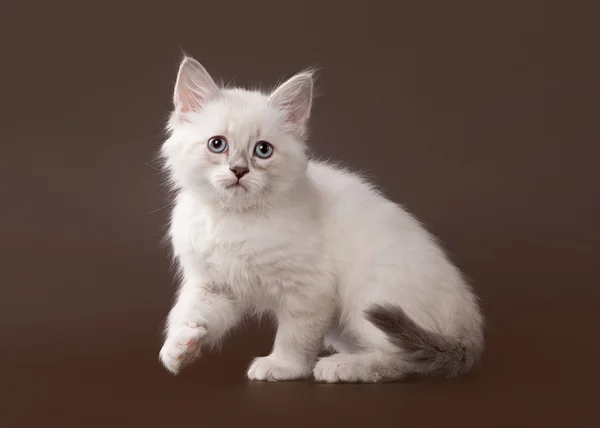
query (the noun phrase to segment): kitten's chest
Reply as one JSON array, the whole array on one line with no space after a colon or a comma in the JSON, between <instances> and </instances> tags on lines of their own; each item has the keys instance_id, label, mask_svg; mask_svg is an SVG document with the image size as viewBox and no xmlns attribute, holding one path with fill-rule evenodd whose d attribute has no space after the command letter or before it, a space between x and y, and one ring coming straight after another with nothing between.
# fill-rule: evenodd
<instances>
[{"instance_id":1,"label":"kitten's chest","mask_svg":"<svg viewBox=\"0 0 600 428\"><path fill-rule=\"evenodd\" d=\"M283 233L274 234L267 230L259 230L246 226L242 231L233 229L225 231L221 229L215 232L208 230L194 234L195 259L204 276L216 286L226 287L241 295L245 295L253 291L276 293L281 287L285 287L285 280L295 275L289 261L295 260L301 265L302 254Z\"/></svg>"},{"instance_id":2,"label":"kitten's chest","mask_svg":"<svg viewBox=\"0 0 600 428\"><path fill-rule=\"evenodd\" d=\"M252 301L266 297L273 297L277 298L282 289L290 289L312 284L327 266L323 267L323 242L316 230L316 222L298 220L297 216L291 218L281 215L274 215L259 217L247 217L235 216L213 219L201 210L196 210L181 203L176 207L171 228L171 235L175 252L186 275L194 276L190 280L205 282L214 287L226 289L244 300Z\"/></svg>"},{"instance_id":3,"label":"kitten's chest","mask_svg":"<svg viewBox=\"0 0 600 428\"><path fill-rule=\"evenodd\" d=\"M226 284L256 284L260 279L268 274L268 264L261 263L260 253L261 249L251 241L245 240L229 241L225 241L218 239L207 239L200 247L197 257L202 269L206 275L216 282Z\"/></svg>"}]
</instances>

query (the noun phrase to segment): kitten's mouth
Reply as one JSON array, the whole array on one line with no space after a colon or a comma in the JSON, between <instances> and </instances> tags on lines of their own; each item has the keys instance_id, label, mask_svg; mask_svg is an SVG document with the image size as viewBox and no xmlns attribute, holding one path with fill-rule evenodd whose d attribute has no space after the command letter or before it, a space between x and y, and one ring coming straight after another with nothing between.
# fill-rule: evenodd
<instances>
[{"instance_id":1,"label":"kitten's mouth","mask_svg":"<svg viewBox=\"0 0 600 428\"><path fill-rule=\"evenodd\" d=\"M235 190L240 189L245 191L246 190L247 190L245 186L241 183L240 182L236 182L226 186L226 189L230 189Z\"/></svg>"}]
</instances>

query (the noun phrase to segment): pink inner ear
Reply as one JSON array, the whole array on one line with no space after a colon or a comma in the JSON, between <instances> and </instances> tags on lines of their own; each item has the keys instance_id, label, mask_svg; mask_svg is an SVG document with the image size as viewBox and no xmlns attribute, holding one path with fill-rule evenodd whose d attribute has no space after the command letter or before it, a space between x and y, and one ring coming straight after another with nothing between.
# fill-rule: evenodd
<instances>
[{"instance_id":1,"label":"pink inner ear","mask_svg":"<svg viewBox=\"0 0 600 428\"><path fill-rule=\"evenodd\" d=\"M185 113L199 110L203 102L201 94L194 90L190 85L189 76L183 75L177 83L176 94L176 106L179 111Z\"/></svg>"},{"instance_id":2,"label":"pink inner ear","mask_svg":"<svg viewBox=\"0 0 600 428\"><path fill-rule=\"evenodd\" d=\"M199 95L189 90L180 91L179 98L179 103L178 107L181 112L186 113L199 110L201 104L201 100Z\"/></svg>"},{"instance_id":3,"label":"pink inner ear","mask_svg":"<svg viewBox=\"0 0 600 428\"><path fill-rule=\"evenodd\" d=\"M296 121L296 118L294 112L289 110L285 110L285 114L284 114L286 122L293 123L297 122Z\"/></svg>"},{"instance_id":4,"label":"pink inner ear","mask_svg":"<svg viewBox=\"0 0 600 428\"><path fill-rule=\"evenodd\" d=\"M302 125L305 119L303 116L304 112L296 107L296 108L291 107L285 110L287 112L285 113L286 119L289 122L296 125Z\"/></svg>"},{"instance_id":5,"label":"pink inner ear","mask_svg":"<svg viewBox=\"0 0 600 428\"><path fill-rule=\"evenodd\" d=\"M297 123L300 119L300 115L296 107L288 100L281 102L277 102L278 107L283 113L284 118L286 122L291 123Z\"/></svg>"}]
</instances>

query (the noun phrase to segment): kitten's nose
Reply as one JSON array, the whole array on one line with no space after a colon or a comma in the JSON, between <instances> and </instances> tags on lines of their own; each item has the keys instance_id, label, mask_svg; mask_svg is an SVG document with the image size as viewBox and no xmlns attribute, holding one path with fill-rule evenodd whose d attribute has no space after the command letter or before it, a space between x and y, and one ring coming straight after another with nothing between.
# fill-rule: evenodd
<instances>
[{"instance_id":1,"label":"kitten's nose","mask_svg":"<svg viewBox=\"0 0 600 428\"><path fill-rule=\"evenodd\" d=\"M230 167L230 169L235 175L238 179L240 179L246 174L250 171L249 170L247 167L233 166L235 167Z\"/></svg>"}]
</instances>

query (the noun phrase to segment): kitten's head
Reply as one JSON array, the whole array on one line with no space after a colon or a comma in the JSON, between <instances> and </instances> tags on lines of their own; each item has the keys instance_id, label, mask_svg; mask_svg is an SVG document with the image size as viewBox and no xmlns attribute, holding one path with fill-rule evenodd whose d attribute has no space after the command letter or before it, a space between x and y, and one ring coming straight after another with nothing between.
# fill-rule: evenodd
<instances>
[{"instance_id":1,"label":"kitten's head","mask_svg":"<svg viewBox=\"0 0 600 428\"><path fill-rule=\"evenodd\" d=\"M162 152L172 179L177 187L193 191L227 208L246 209L285 194L290 191L298 179L305 175L308 162L304 138L312 100L313 78L311 71L299 73L281 85L270 94L240 89L226 89L218 86L203 67L194 59L185 57L180 67L174 91L174 109L169 124L170 137L163 145Z\"/></svg>"}]
</instances>

